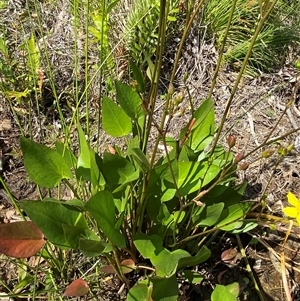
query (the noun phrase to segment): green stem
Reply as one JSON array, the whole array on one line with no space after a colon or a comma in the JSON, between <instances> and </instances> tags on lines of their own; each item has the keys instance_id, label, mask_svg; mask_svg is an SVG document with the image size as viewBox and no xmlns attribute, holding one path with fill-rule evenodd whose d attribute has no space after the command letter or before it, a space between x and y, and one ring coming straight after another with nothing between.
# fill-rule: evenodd
<instances>
[{"instance_id":1,"label":"green stem","mask_svg":"<svg viewBox=\"0 0 300 301\"><path fill-rule=\"evenodd\" d=\"M258 36L267 18L278 0L275 0L275 1L271 3L270 8L269 8L264 16L261 16L256 29L253 35L249 48L247 52L239 73L235 82L234 86L233 86L231 94L227 102L224 113L223 114L220 125L217 132L213 145L211 149L211 153L213 153L219 140L219 138L223 129L225 122L228 116L229 110L231 106L234 97L240 82L251 54L255 43ZM230 12L233 13L233 10Z\"/></svg>"},{"instance_id":2,"label":"green stem","mask_svg":"<svg viewBox=\"0 0 300 301\"><path fill-rule=\"evenodd\" d=\"M239 247L241 254L245 262L247 271L248 271L250 277L260 300L263 301L265 300L263 294L262 296L261 290L259 287L257 282L255 278L248 260L247 255L244 248L239 235L236 235L236 237Z\"/></svg>"},{"instance_id":3,"label":"green stem","mask_svg":"<svg viewBox=\"0 0 300 301\"><path fill-rule=\"evenodd\" d=\"M19 207L19 206L15 200L14 196L11 193L8 187L4 181L1 175L0 178L0 183L1 183L3 187L10 199L16 210L21 217L24 221L26 220L20 208Z\"/></svg>"},{"instance_id":4,"label":"green stem","mask_svg":"<svg viewBox=\"0 0 300 301\"><path fill-rule=\"evenodd\" d=\"M163 44L164 46L166 28L167 16L166 11L169 6L169 1L161 0L160 13L160 19L158 39L158 45L156 53L156 59L153 77L152 79L153 81L150 89L149 110L148 120L146 128L146 133L144 138L147 143L150 134L155 106L155 102L158 89L159 79L162 62ZM149 171L143 182L142 193L140 203L140 209L138 213L139 225L139 229L140 231L143 223L144 214L146 206L146 200L145 200L147 189L148 184L154 164L158 146L160 140L164 125L165 117L163 117L159 128L160 128L153 150L152 156L150 162L150 166ZM167 101L165 107L164 111L163 116L166 116L166 109L168 106L169 101Z\"/></svg>"},{"instance_id":5,"label":"green stem","mask_svg":"<svg viewBox=\"0 0 300 301\"><path fill-rule=\"evenodd\" d=\"M212 96L213 91L215 87L217 78L219 73L219 70L221 65L226 42L231 24L235 9L237 1L238 0L234 0L232 4L230 13L227 25L225 32L223 41L219 52L219 56L217 64L212 81L210 89L208 96L208 98L211 98Z\"/></svg>"}]
</instances>

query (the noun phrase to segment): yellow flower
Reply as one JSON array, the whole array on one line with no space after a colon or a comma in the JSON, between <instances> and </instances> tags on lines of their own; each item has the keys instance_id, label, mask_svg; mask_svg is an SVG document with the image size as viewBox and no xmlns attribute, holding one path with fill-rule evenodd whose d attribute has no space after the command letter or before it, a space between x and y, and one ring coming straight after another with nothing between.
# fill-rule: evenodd
<instances>
[{"instance_id":1,"label":"yellow flower","mask_svg":"<svg viewBox=\"0 0 300 301\"><path fill-rule=\"evenodd\" d=\"M284 206L283 211L288 217L295 218L298 224L300 225L300 201L293 193L289 192L288 192L287 196L288 202L294 207L285 207Z\"/></svg>"}]
</instances>

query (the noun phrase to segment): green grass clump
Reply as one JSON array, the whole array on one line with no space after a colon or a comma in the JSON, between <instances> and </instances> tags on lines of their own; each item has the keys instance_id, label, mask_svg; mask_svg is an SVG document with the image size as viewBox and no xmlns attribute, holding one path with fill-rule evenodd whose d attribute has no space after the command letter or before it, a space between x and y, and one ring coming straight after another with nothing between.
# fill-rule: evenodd
<instances>
[{"instance_id":1,"label":"green grass clump","mask_svg":"<svg viewBox=\"0 0 300 301\"><path fill-rule=\"evenodd\" d=\"M239 70L242 62L249 48L253 34L260 18L267 7L267 2L248 0L250 1L238 0L236 3L236 8L233 14L230 28L227 36L226 31L227 24L230 18L230 14L233 1L227 0L213 0L208 2L204 10L204 18L203 22L208 25L209 30L216 40L216 44L219 49L222 44L225 36L227 37L225 51L223 54L224 62L228 64L235 69ZM290 47L300 43L300 37L299 33L300 25L300 19L299 15L300 5L298 1L280 1L275 6L261 30L253 47L252 51L246 71L249 75L253 75L263 72L270 72L275 68L282 65Z\"/></svg>"}]
</instances>

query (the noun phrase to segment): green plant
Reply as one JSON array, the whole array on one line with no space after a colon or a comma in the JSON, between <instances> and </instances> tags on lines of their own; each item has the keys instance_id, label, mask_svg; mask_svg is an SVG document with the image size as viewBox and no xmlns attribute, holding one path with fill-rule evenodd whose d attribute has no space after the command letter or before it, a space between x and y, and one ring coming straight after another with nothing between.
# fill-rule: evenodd
<instances>
[{"instance_id":1,"label":"green plant","mask_svg":"<svg viewBox=\"0 0 300 301\"><path fill-rule=\"evenodd\" d=\"M227 0L217 1L208 1L204 11L204 18L203 22L208 25L211 34L215 36L216 40L216 44L219 49L222 44L225 36L227 37L227 42L223 56L224 62L227 63L236 70L239 70L249 47L253 34L258 23L257 15L270 5L269 1L245 1L241 0L237 1L232 20L231 26L227 35L226 30L226 26L230 17L232 2ZM288 2L279 0L269 17L259 34L254 45L247 69L248 75L255 75L261 72L269 72L276 67L281 66L288 51L288 47L299 43L299 13L299 2L295 1Z\"/></svg>"},{"instance_id":2,"label":"green plant","mask_svg":"<svg viewBox=\"0 0 300 301\"><path fill-rule=\"evenodd\" d=\"M199 282L204 278L192 269L207 260L211 254L211 244L220 234L229 233L238 236L253 229L260 223L268 223L285 220L279 217L252 212L252 202L241 201L248 183L236 183L237 171L248 169L249 163L244 160L251 155L259 153L258 159L272 155L272 151L268 149L261 154L259 150L279 140L289 134L271 139L273 128L262 144L247 153L240 150L235 154L236 137L228 135L227 143L220 138L230 106L259 31L271 9L265 7L242 64L238 78L234 85L220 125L216 126L213 100L209 97L203 100L199 107L191 110L191 117L176 139L168 137L170 126L178 112L178 106L183 100L183 93L176 93L173 83L181 50L186 36L201 7L202 1L191 11L175 61L168 91L164 98L164 108L158 120L155 115L158 88L169 8L166 1L161 1L157 39L155 63L152 67L150 91L145 91L146 84L142 73L143 62L132 63L134 88L117 80L110 89L117 95L109 97L100 93L101 125L105 132L114 138L123 138L124 149L115 145L107 152L99 153L92 147L88 120L86 128L82 129L79 109L81 98L76 90L76 107L63 143L57 140L54 149L22 137L21 144L25 167L31 180L41 187L49 189L49 195L38 200L25 200L15 204L16 209L20 207L33 222L26 221L0 227L0 252L13 257L29 257L40 251L40 255L49 265L44 285L49 298L58 298L51 294L65 288L65 283L57 285L60 278L69 281L67 263L69 250L86 257L101 258L101 272L116 274L127 287L127 300L178 300L177 273L191 283ZM109 51L107 13L111 10L103 8L101 17L93 19L98 24L92 30L106 56ZM93 287L85 273L80 271L74 275L77 279L68 286L64 293L65 296L85 296ZM211 296L212 300L220 300L220 294L227 301L237 299L238 284L227 286L217 285ZM77 155L77 140L70 141L72 126L75 119L79 142ZM73 197L67 200L60 194L63 185L69 188ZM221 62L220 57L211 86L210 97L215 86L215 81ZM89 112L87 87L82 97L86 96L87 120ZM164 153L157 151L160 142L163 146ZM288 152L288 148L281 148L281 156ZM254 207L263 206L263 198ZM86 87L91 84L86 75ZM154 133L154 142L149 138ZM58 196L53 198L55 189ZM28 277L26 284L33 280ZM102 71L102 63L97 70Z\"/></svg>"},{"instance_id":3,"label":"green plant","mask_svg":"<svg viewBox=\"0 0 300 301\"><path fill-rule=\"evenodd\" d=\"M106 76L106 77L110 76L110 78L106 80L109 88L112 84L113 80L115 76L111 76L111 75L115 68L115 63L113 58L109 39L110 39L109 32L109 20L110 14L113 9L117 4L120 0L116 0L111 3L107 3L103 1L98 9L95 8L91 13L91 17L93 22L93 26L89 26L89 30L94 37L93 43L96 43L98 45L99 55L99 62L98 66L93 66L97 69L101 70L101 76Z\"/></svg>"},{"instance_id":4,"label":"green plant","mask_svg":"<svg viewBox=\"0 0 300 301\"><path fill-rule=\"evenodd\" d=\"M19 104L25 101L29 101L31 93L40 93L40 66L40 62L39 51L35 43L34 34L30 38L25 40L23 45L21 45L19 50L24 50L25 54L25 62L26 66L17 61L13 59L8 47L5 37L0 38L0 54L3 54L0 58L0 69L4 76L1 80L1 90L9 99L16 100Z\"/></svg>"},{"instance_id":5,"label":"green plant","mask_svg":"<svg viewBox=\"0 0 300 301\"><path fill-rule=\"evenodd\" d=\"M160 19L161 4L159 0L144 0L140 1L133 1L131 10L127 18L125 40L126 47L133 61L142 69L146 66L150 65L156 52L159 33L158 32ZM172 28L172 22L176 21L179 14L179 10L178 6L180 1L176 0L167 1L168 6L167 17L167 23L166 30L169 35Z\"/></svg>"},{"instance_id":6,"label":"green plant","mask_svg":"<svg viewBox=\"0 0 300 301\"><path fill-rule=\"evenodd\" d=\"M117 100L120 106L116 105L113 100L104 96L102 116L104 129L114 137L126 136L131 133L137 133L127 140L127 152L117 150L116 154L106 152L100 157L89 146L79 124L78 129L80 145L80 153L78 159L61 142L53 149L24 138L20 139L25 166L30 177L36 184L50 189L64 181L74 193L75 199L65 201L59 199L47 198L40 201L26 200L19 204L52 244L64 249L79 249L85 256L104 256L120 279L127 284L129 291L127 299L132 300L162 300L167 297L171 300L177 300L178 292L176 273L184 271L188 273L190 268L210 258L209 239L221 230L240 234L258 225L244 218L253 203L241 201L246 185L232 185L236 168L241 158L234 157L231 151L233 136L229 140L229 150L225 150L222 146L217 146L213 154L205 150L212 140L215 131L213 102L208 98L195 112L193 118L193 125L182 130L179 141L167 138L163 134L162 139L165 146L170 145L173 149L165 155L152 154L153 161L141 148L144 135L143 126L147 113L138 94L131 87L116 81ZM125 274L134 270L145 278L131 288ZM166 286L170 287L166 293L162 288ZM41 235L36 239L41 242Z\"/></svg>"}]
</instances>

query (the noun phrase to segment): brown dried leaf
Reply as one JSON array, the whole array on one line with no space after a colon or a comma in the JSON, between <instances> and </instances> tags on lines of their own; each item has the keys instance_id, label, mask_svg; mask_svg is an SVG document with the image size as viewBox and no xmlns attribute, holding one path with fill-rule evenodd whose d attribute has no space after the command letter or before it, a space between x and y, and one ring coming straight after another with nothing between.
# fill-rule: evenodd
<instances>
[{"instance_id":1,"label":"brown dried leaf","mask_svg":"<svg viewBox=\"0 0 300 301\"><path fill-rule=\"evenodd\" d=\"M63 295L63 296L74 297L78 297L87 295L89 291L89 287L86 281L82 279L76 279L67 287Z\"/></svg>"},{"instance_id":2,"label":"brown dried leaf","mask_svg":"<svg viewBox=\"0 0 300 301\"><path fill-rule=\"evenodd\" d=\"M12 126L11 125L11 121L9 119L5 119L1 121L0 122L0 131L9 130L10 130Z\"/></svg>"},{"instance_id":3,"label":"brown dried leaf","mask_svg":"<svg viewBox=\"0 0 300 301\"><path fill-rule=\"evenodd\" d=\"M236 248L231 248L229 249L228 249L222 252L221 256L221 260L225 263L231 263L235 258L237 254L238 253Z\"/></svg>"}]
</instances>

